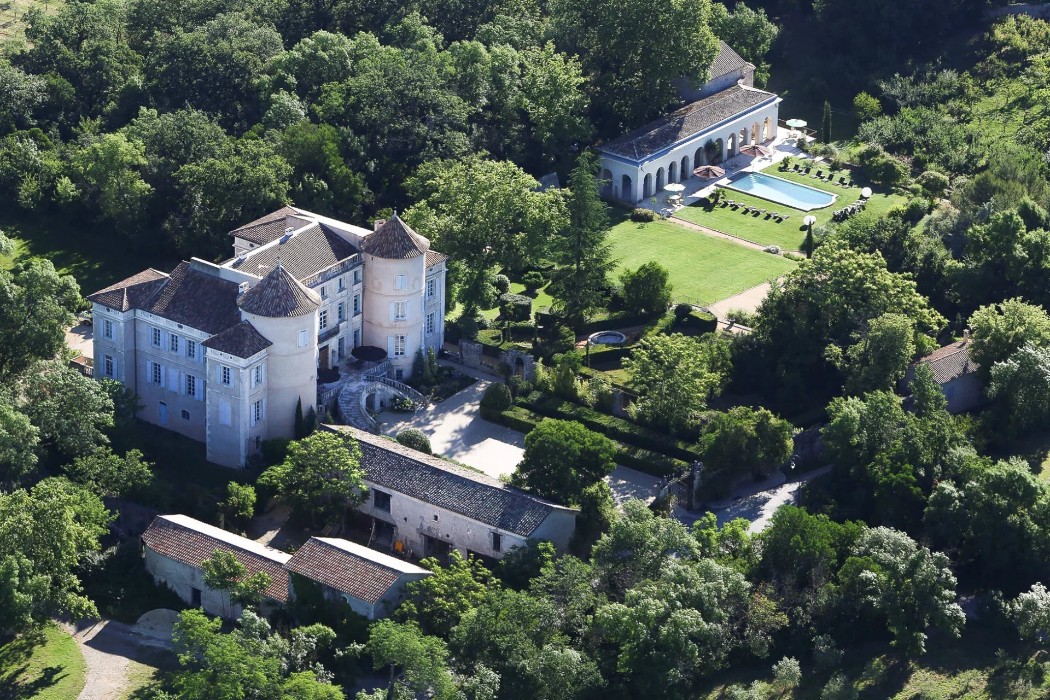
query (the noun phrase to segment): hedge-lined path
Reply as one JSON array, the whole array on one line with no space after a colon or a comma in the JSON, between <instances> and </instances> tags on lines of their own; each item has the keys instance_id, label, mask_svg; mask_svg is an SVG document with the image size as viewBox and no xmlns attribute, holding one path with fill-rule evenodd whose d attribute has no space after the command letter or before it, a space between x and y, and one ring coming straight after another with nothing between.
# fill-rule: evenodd
<instances>
[{"instance_id":1,"label":"hedge-lined path","mask_svg":"<svg viewBox=\"0 0 1050 700\"><path fill-rule=\"evenodd\" d=\"M394 436L403 429L414 428L421 430L430 438L434 453L478 469L492 477L513 473L524 452L524 434L480 418L480 401L486 387L494 381L501 381L497 376L440 359L440 364L446 364L480 380L472 386L441 402L409 416L388 411L380 414L380 430L387 435ZM607 479L617 504L636 497L649 503L658 493L660 479L633 469L618 466Z\"/></svg>"},{"instance_id":2,"label":"hedge-lined path","mask_svg":"<svg viewBox=\"0 0 1050 700\"><path fill-rule=\"evenodd\" d=\"M772 282L765 282L740 293L719 301L709 306L708 310L717 317L720 322L728 320L726 315L729 311L738 310L755 313L768 294L772 286Z\"/></svg>"}]
</instances>

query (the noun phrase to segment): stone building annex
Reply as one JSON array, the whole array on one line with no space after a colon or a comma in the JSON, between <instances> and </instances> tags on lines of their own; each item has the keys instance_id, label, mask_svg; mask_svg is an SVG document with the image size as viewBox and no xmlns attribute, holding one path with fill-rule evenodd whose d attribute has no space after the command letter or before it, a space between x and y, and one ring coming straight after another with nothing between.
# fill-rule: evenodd
<instances>
[{"instance_id":1,"label":"stone building annex","mask_svg":"<svg viewBox=\"0 0 1050 700\"><path fill-rule=\"evenodd\" d=\"M754 66L744 60L722 41L720 51L710 69L710 79L698 90L679 89L680 97L689 103L667 115L618 138L598 146L602 167L603 196L634 203L654 196L669 184L683 181L693 176L693 170L704 165L720 163L739 154L744 145L766 143L776 137L780 98L776 95L753 87Z\"/></svg>"},{"instance_id":2,"label":"stone building annex","mask_svg":"<svg viewBox=\"0 0 1050 700\"><path fill-rule=\"evenodd\" d=\"M297 406L307 409L317 402L318 372L336 365L359 346L369 346L388 357L384 367L391 382L408 377L419 349L442 347L444 335L446 256L431 250L428 241L395 216L366 229L288 206L232 231L233 258L218 264L195 258L166 273L148 269L88 296L94 312L94 376L116 379L140 396L140 418L206 443L208 461L239 468L270 438L293 438Z\"/></svg>"}]
</instances>

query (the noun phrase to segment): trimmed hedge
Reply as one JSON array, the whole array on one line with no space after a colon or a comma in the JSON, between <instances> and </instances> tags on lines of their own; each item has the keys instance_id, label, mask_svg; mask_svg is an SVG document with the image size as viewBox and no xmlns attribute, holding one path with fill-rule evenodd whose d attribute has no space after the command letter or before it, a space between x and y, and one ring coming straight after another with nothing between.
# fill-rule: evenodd
<instances>
[{"instance_id":1,"label":"trimmed hedge","mask_svg":"<svg viewBox=\"0 0 1050 700\"><path fill-rule=\"evenodd\" d=\"M699 453L692 450L689 444L662 433L621 418L605 414L575 403L555 397L545 396L536 397L536 391L529 396L518 399L518 404L547 417L574 420L593 430L619 442L639 448L656 452L681 461L689 463L700 458Z\"/></svg>"},{"instance_id":2,"label":"trimmed hedge","mask_svg":"<svg viewBox=\"0 0 1050 700\"><path fill-rule=\"evenodd\" d=\"M679 469L687 467L687 463L662 454L617 442L616 463L657 477L664 477ZM492 413L482 409L481 413L483 418L526 434L545 418L521 406L514 406L504 412Z\"/></svg>"},{"instance_id":3,"label":"trimmed hedge","mask_svg":"<svg viewBox=\"0 0 1050 700\"><path fill-rule=\"evenodd\" d=\"M620 314L615 314L603 319L591 321L583 325L580 332L588 335L596 332L608 330L614 330L631 326L643 325L649 323L661 314L640 314L622 313Z\"/></svg>"}]
</instances>

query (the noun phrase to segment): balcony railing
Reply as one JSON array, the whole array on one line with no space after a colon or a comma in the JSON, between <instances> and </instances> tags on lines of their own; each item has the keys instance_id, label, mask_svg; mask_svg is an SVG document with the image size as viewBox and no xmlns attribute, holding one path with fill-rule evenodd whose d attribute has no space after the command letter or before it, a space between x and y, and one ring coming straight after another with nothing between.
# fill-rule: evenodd
<instances>
[{"instance_id":1,"label":"balcony railing","mask_svg":"<svg viewBox=\"0 0 1050 700\"><path fill-rule=\"evenodd\" d=\"M341 323L337 323L318 333L318 343L323 343L337 336L340 331Z\"/></svg>"}]
</instances>

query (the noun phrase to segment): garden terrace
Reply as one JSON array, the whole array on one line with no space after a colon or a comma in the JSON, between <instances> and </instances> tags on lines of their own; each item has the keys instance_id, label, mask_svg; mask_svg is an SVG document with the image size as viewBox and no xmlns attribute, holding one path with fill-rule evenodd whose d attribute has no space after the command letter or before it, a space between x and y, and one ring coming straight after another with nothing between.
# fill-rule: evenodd
<instances>
[{"instance_id":1,"label":"garden terrace","mask_svg":"<svg viewBox=\"0 0 1050 700\"><path fill-rule=\"evenodd\" d=\"M760 284L778 278L795 267L792 261L693 230L672 221L636 223L624 217L611 229L608 239L612 249L611 257L617 261L617 273L626 268L635 269L648 261L656 261L668 270L675 300L704 306L729 297Z\"/></svg>"},{"instance_id":2,"label":"garden terrace","mask_svg":"<svg viewBox=\"0 0 1050 700\"><path fill-rule=\"evenodd\" d=\"M798 163L800 168L811 167L810 175L788 169L780 170L779 164L773 164L762 170L771 175L810 186L838 195L835 203L826 208L805 212L778 204L734 190L721 190L721 199L734 201L750 207L787 214L791 218L779 222L767 214L746 214L742 208L717 205L713 206L704 199L675 211L675 217L765 246L778 246L785 250L802 250L806 234L802 219L808 214L816 217L818 226L830 222L834 211L847 207L861 198L862 186L845 187L837 183L840 177L851 178L849 171L836 171L831 182L813 177L818 171L829 172L827 164L805 161ZM880 217L894 207L906 203L906 198L900 195L875 192L866 205L865 211Z\"/></svg>"}]
</instances>

